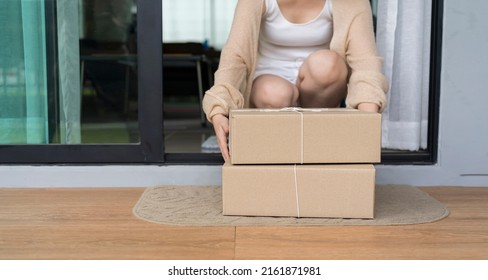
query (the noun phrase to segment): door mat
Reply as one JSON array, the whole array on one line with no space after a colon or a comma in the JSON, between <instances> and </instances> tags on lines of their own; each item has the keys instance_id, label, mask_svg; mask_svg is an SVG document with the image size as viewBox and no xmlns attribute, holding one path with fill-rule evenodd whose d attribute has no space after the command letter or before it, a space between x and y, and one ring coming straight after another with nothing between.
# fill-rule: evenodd
<instances>
[{"instance_id":1,"label":"door mat","mask_svg":"<svg viewBox=\"0 0 488 280\"><path fill-rule=\"evenodd\" d=\"M379 225L403 225L429 223L448 217L449 211L445 206L429 195L416 187L397 185L384 185L376 187L375 219L310 218L224 216L222 216L222 195L220 186L163 186L147 188L135 206L133 212L136 217L150 222L169 225L188 226L327 226L360 225L372 226Z\"/></svg>"}]
</instances>

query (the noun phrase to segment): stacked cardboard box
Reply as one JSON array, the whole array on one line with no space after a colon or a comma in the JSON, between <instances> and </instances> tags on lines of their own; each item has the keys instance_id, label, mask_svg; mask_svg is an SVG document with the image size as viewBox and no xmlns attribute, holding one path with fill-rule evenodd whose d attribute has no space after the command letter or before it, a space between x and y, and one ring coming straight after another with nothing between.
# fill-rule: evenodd
<instances>
[{"instance_id":1,"label":"stacked cardboard box","mask_svg":"<svg viewBox=\"0 0 488 280\"><path fill-rule=\"evenodd\" d=\"M244 109L231 111L229 118L230 122L229 142L232 161L223 166L223 215L316 217L367 218L374 218L375 169L372 164L380 161L381 149L381 114L370 113L347 109L313 109L287 108L282 110L264 109Z\"/></svg>"}]
</instances>

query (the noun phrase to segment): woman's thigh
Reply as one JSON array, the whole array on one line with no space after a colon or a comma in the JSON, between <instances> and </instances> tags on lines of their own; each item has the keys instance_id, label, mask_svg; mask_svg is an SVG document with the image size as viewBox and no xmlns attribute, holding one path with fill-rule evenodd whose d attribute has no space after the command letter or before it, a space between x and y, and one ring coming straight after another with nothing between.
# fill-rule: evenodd
<instances>
[{"instance_id":1,"label":"woman's thigh","mask_svg":"<svg viewBox=\"0 0 488 280\"><path fill-rule=\"evenodd\" d=\"M296 86L284 78L274 75L268 74L264 74L255 78L251 91L250 102L252 107L261 108L280 108L293 106L297 106L298 94L298 90Z\"/></svg>"}]
</instances>

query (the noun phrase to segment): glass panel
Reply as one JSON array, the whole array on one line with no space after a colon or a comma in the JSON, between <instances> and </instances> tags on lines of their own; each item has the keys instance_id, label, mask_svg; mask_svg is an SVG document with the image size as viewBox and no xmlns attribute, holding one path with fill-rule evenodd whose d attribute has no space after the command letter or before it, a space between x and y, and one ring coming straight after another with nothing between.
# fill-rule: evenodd
<instances>
[{"instance_id":1,"label":"glass panel","mask_svg":"<svg viewBox=\"0 0 488 280\"><path fill-rule=\"evenodd\" d=\"M375 31L376 31L377 15L378 0L370 0L373 16L373 19Z\"/></svg>"},{"instance_id":2,"label":"glass panel","mask_svg":"<svg viewBox=\"0 0 488 280\"><path fill-rule=\"evenodd\" d=\"M137 79L136 10L135 0L1 0L0 5L0 101L0 144L30 144L139 143L137 104Z\"/></svg>"},{"instance_id":3,"label":"glass panel","mask_svg":"<svg viewBox=\"0 0 488 280\"><path fill-rule=\"evenodd\" d=\"M201 109L201 101L203 94L213 83L213 74L218 65L220 51L226 40L230 29L237 0L164 0L163 5L163 77L165 153L195 153L220 152L216 143L212 127L206 120Z\"/></svg>"},{"instance_id":4,"label":"glass panel","mask_svg":"<svg viewBox=\"0 0 488 280\"><path fill-rule=\"evenodd\" d=\"M139 135L137 117L137 82L136 7L135 0L80 0L80 51L82 92L81 109L81 119L82 143L134 143L139 142Z\"/></svg>"}]
</instances>

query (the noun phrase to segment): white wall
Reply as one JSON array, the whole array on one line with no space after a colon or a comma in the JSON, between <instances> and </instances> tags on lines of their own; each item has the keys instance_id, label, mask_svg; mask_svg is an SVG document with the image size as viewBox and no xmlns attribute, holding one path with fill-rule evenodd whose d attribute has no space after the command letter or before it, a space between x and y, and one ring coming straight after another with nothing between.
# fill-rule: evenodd
<instances>
[{"instance_id":1,"label":"white wall","mask_svg":"<svg viewBox=\"0 0 488 280\"><path fill-rule=\"evenodd\" d=\"M145 165L131 166L118 166L109 165L105 166L0 166L0 187L16 188L79 187L144 187L162 185L213 185L220 184L220 166L149 166Z\"/></svg>"},{"instance_id":2,"label":"white wall","mask_svg":"<svg viewBox=\"0 0 488 280\"><path fill-rule=\"evenodd\" d=\"M445 0L443 55L442 64L439 145L439 160L436 166L377 166L377 181L381 184L391 183L424 186L448 185L453 186L488 186L488 51L488 31L488 18L483 15L488 9L488 1L484 0L457 1L453 0ZM148 186L166 184L220 184L220 166L172 166L168 167L148 166L21 166L0 166L0 187L79 187Z\"/></svg>"}]
</instances>

